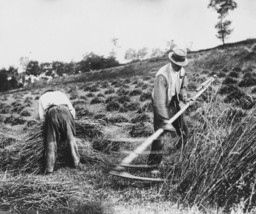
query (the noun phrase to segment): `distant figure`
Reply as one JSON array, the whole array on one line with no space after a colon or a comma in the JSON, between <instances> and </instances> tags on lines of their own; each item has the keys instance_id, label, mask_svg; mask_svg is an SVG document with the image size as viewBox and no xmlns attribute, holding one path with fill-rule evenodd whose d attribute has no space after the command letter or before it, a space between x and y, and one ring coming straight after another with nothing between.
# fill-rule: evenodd
<instances>
[{"instance_id":1,"label":"distant figure","mask_svg":"<svg viewBox=\"0 0 256 214\"><path fill-rule=\"evenodd\" d=\"M155 131L162 127L165 130L161 136L156 140L152 144L151 152L149 156L148 163L150 165L154 165L158 166L162 160L162 156L161 152L163 145L163 136L169 131L174 131L181 137L179 141L176 146L178 149L185 144L188 131L182 114L178 119L174 121L172 125L166 122L173 117L180 109L181 101L185 103L189 102L185 88L186 88L187 82L184 68L188 63L187 54L187 50L177 47L173 47L173 52L170 52L168 56L170 61L168 64L160 68L156 75L154 84L154 88L152 94L153 113L154 119L154 129ZM156 169L151 171L153 173L158 173L157 166Z\"/></svg>"},{"instance_id":2,"label":"distant figure","mask_svg":"<svg viewBox=\"0 0 256 214\"><path fill-rule=\"evenodd\" d=\"M74 167L78 166L80 162L80 157L79 155L75 137L75 121L74 123L75 115L75 110L67 96L62 92L59 91L49 90L42 95L39 100L39 117L42 122L44 122L46 134L45 145L45 174L49 174L53 172L56 159L57 148L57 144L62 140L67 140L70 148L71 154L73 161Z\"/></svg>"}]
</instances>

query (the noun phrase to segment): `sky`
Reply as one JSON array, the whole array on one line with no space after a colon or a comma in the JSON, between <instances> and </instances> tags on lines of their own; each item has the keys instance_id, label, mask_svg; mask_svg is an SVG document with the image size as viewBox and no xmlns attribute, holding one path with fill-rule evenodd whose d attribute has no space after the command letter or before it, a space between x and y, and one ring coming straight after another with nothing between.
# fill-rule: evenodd
<instances>
[{"instance_id":1,"label":"sky","mask_svg":"<svg viewBox=\"0 0 256 214\"><path fill-rule=\"evenodd\" d=\"M214 47L221 44L220 40L216 38L216 30L214 26L218 22L217 13L213 10L207 7L209 0L0 0L0 68L7 68L10 66L18 67L20 63L20 58L24 57L30 60L36 60L40 62L51 62L57 60L65 62L75 61L79 61L87 54L91 52L108 57L113 47L112 39L117 38L117 58L121 63L124 57L125 51L130 48L137 50L145 47L149 49L158 48L163 50L167 47L167 43L172 40L180 46L186 47L192 45L191 49L196 50ZM233 11L229 12L228 19L232 20L232 27L234 30L226 42L234 42L256 37L256 29L255 25L256 17L256 0L236 0L238 7Z\"/></svg>"}]
</instances>

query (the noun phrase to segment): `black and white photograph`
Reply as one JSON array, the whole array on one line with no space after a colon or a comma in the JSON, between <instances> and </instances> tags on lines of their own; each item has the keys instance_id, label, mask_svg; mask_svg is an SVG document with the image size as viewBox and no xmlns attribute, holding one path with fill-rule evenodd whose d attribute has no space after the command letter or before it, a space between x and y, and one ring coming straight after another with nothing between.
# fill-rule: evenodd
<instances>
[{"instance_id":1,"label":"black and white photograph","mask_svg":"<svg viewBox=\"0 0 256 214\"><path fill-rule=\"evenodd\" d=\"M0 0L0 214L256 214L256 17L256 0Z\"/></svg>"}]
</instances>

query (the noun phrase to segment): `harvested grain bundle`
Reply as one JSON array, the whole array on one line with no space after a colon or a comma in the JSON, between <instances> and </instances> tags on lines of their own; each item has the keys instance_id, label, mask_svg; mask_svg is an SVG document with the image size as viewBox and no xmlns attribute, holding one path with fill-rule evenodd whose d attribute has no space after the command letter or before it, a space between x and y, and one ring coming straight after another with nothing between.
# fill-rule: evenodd
<instances>
[{"instance_id":1,"label":"harvested grain bundle","mask_svg":"<svg viewBox=\"0 0 256 214\"><path fill-rule=\"evenodd\" d=\"M135 123L133 124L140 122L151 122L149 114L145 113L140 113L142 114L137 114L131 118L131 123Z\"/></svg>"},{"instance_id":2,"label":"harvested grain bundle","mask_svg":"<svg viewBox=\"0 0 256 214\"><path fill-rule=\"evenodd\" d=\"M15 173L20 172L40 173L43 169L44 161L43 153L44 155L44 132L43 125L37 125L33 130L29 130L29 132L25 139L14 144L5 149L0 151L0 170L9 170ZM76 131L77 141L79 152L81 158L81 162L94 162L98 161L102 162L106 162L106 158L103 157L98 153L92 150L89 144L79 138L90 140L97 138L101 138L103 135L100 124L89 121L76 121ZM57 157L56 166L61 166L64 164L70 164L69 151L69 145L64 141L57 145Z\"/></svg>"},{"instance_id":3,"label":"harvested grain bundle","mask_svg":"<svg viewBox=\"0 0 256 214\"><path fill-rule=\"evenodd\" d=\"M231 85L224 85L219 89L218 93L221 95L229 94L233 92L240 92L240 90L237 86Z\"/></svg>"},{"instance_id":4,"label":"harvested grain bundle","mask_svg":"<svg viewBox=\"0 0 256 214\"><path fill-rule=\"evenodd\" d=\"M91 105L95 104L104 103L105 101L105 99L101 97L96 97L92 99L90 103Z\"/></svg>"},{"instance_id":5,"label":"harvested grain bundle","mask_svg":"<svg viewBox=\"0 0 256 214\"><path fill-rule=\"evenodd\" d=\"M11 145L16 142L16 139L12 137L5 136L4 134L0 134L0 149L4 149L6 147Z\"/></svg>"},{"instance_id":6,"label":"harvested grain bundle","mask_svg":"<svg viewBox=\"0 0 256 214\"><path fill-rule=\"evenodd\" d=\"M12 116L6 117L6 120L5 118L4 123L9 124L13 125L12 126L16 125L25 124L26 122L26 120L16 116L10 115Z\"/></svg>"},{"instance_id":7,"label":"harvested grain bundle","mask_svg":"<svg viewBox=\"0 0 256 214\"><path fill-rule=\"evenodd\" d=\"M136 102L124 103L124 108L125 108L130 111L134 111L139 109L140 105L140 103L135 101Z\"/></svg>"},{"instance_id":8,"label":"harvested grain bundle","mask_svg":"<svg viewBox=\"0 0 256 214\"><path fill-rule=\"evenodd\" d=\"M121 114L113 114L115 115L111 115L108 119L108 122L113 123L118 123L129 122L129 118L125 115Z\"/></svg>"},{"instance_id":9,"label":"harvested grain bundle","mask_svg":"<svg viewBox=\"0 0 256 214\"><path fill-rule=\"evenodd\" d=\"M118 101L112 100L114 101L109 102L106 106L106 110L109 111L116 111L120 109L120 105Z\"/></svg>"},{"instance_id":10,"label":"harvested grain bundle","mask_svg":"<svg viewBox=\"0 0 256 214\"><path fill-rule=\"evenodd\" d=\"M175 172L173 167L169 169L169 177L175 178L177 183L169 193L169 195L178 195L183 202L200 205L217 205L221 207L228 207L238 203L244 201L247 208L254 207L256 206L255 199L256 195L254 190L255 186L256 160L256 118L255 120L256 109L253 109L240 123L236 125L232 131L224 140L216 142L210 139L210 135L215 135L211 132L212 126L201 135L200 139L195 135L188 140L184 155L183 160L176 163L180 166ZM214 128L216 129L223 130L228 127L219 125ZM197 135L200 134L198 129ZM205 115L207 118L209 115Z\"/></svg>"},{"instance_id":11,"label":"harvested grain bundle","mask_svg":"<svg viewBox=\"0 0 256 214\"><path fill-rule=\"evenodd\" d=\"M235 91L228 94L224 100L224 102L229 103L233 103L235 105L244 109L251 109L255 104L255 102L251 96L240 90L241 91Z\"/></svg>"},{"instance_id":12,"label":"harvested grain bundle","mask_svg":"<svg viewBox=\"0 0 256 214\"><path fill-rule=\"evenodd\" d=\"M97 138L102 138L104 135L102 131L102 125L100 123L90 120L85 120L83 121L76 121L75 125L76 127L76 136L79 138L85 139L89 140Z\"/></svg>"},{"instance_id":13,"label":"harvested grain bundle","mask_svg":"<svg viewBox=\"0 0 256 214\"><path fill-rule=\"evenodd\" d=\"M132 90L129 94L129 96L134 96L141 95L143 93L141 89L136 89Z\"/></svg>"},{"instance_id":14,"label":"harvested grain bundle","mask_svg":"<svg viewBox=\"0 0 256 214\"><path fill-rule=\"evenodd\" d=\"M115 151L119 151L120 149L120 142L113 141L105 139L98 139L92 142L94 143L92 145L93 149L109 154L108 153Z\"/></svg>"},{"instance_id":15,"label":"harvested grain bundle","mask_svg":"<svg viewBox=\"0 0 256 214\"><path fill-rule=\"evenodd\" d=\"M153 110L152 106L152 102L151 101L147 101L143 103L139 108L137 112L138 113L148 112L152 112Z\"/></svg>"},{"instance_id":16,"label":"harvested grain bundle","mask_svg":"<svg viewBox=\"0 0 256 214\"><path fill-rule=\"evenodd\" d=\"M142 93L142 95L140 97L140 101L151 100L152 94L151 92L144 92L146 93Z\"/></svg>"},{"instance_id":17,"label":"harvested grain bundle","mask_svg":"<svg viewBox=\"0 0 256 214\"><path fill-rule=\"evenodd\" d=\"M131 125L131 129L129 133L132 137L147 137L151 135L152 134L154 133L152 124L145 122L146 123L141 122L139 123L137 123L132 126Z\"/></svg>"}]
</instances>

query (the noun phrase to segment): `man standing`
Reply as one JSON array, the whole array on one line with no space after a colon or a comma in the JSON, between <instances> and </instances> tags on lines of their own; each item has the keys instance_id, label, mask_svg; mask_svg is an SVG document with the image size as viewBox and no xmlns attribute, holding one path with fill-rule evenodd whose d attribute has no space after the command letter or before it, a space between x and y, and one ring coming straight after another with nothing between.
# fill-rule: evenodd
<instances>
[{"instance_id":1,"label":"man standing","mask_svg":"<svg viewBox=\"0 0 256 214\"><path fill-rule=\"evenodd\" d=\"M171 124L167 124L167 121L171 118L180 110L181 101L184 103L188 102L187 95L185 90L187 82L186 84L185 70L182 68L188 64L187 53L185 49L180 48L176 46L168 55L170 62L166 65L160 68L156 75L154 84L154 88L152 94L153 111L154 119L154 129L155 131L162 127L165 130L161 136L156 140L152 144L151 152L149 156L148 163L150 165L154 165L158 166L162 160L162 156L161 152L163 145L163 136L169 131L173 131L173 127L175 128L176 132L180 137L180 139L176 146L178 148L185 144L188 131L182 115ZM159 170L153 170L152 173L157 173Z\"/></svg>"},{"instance_id":2,"label":"man standing","mask_svg":"<svg viewBox=\"0 0 256 214\"><path fill-rule=\"evenodd\" d=\"M74 167L78 166L80 162L80 157L79 155L75 137L75 121L74 123L75 115L75 110L67 96L63 92L51 90L49 90L42 95L39 100L39 117L42 122L44 122L45 132L46 136L45 141L45 174L49 174L53 172L56 159L57 149L57 144L62 140L67 140L71 153L73 161Z\"/></svg>"}]
</instances>

